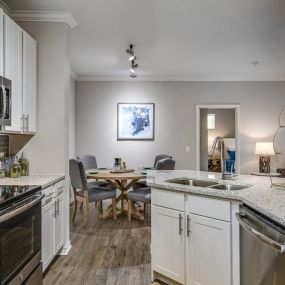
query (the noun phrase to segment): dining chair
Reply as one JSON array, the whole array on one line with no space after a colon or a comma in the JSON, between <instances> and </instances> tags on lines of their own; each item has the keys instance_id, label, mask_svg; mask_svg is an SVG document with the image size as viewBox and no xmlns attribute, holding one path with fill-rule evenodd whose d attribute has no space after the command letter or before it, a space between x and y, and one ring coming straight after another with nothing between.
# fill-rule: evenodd
<instances>
[{"instance_id":1,"label":"dining chair","mask_svg":"<svg viewBox=\"0 0 285 285\"><path fill-rule=\"evenodd\" d=\"M96 169L98 168L96 157L93 155L88 154L84 154L80 156L79 155L79 160L81 160L85 170ZM100 186L109 187L114 189L114 188L111 184L106 181L93 179L87 179L88 185L90 187Z\"/></svg>"},{"instance_id":2,"label":"dining chair","mask_svg":"<svg viewBox=\"0 0 285 285\"><path fill-rule=\"evenodd\" d=\"M156 155L154 162L154 165L153 169L156 170L157 168L157 164L160 160L167 159L172 159L172 156L165 154L158 154L160 155ZM140 180L142 181L139 181L135 184L133 188L135 189L140 188L147 187L146 181L144 180Z\"/></svg>"},{"instance_id":3,"label":"dining chair","mask_svg":"<svg viewBox=\"0 0 285 285\"><path fill-rule=\"evenodd\" d=\"M140 187L142 188L137 188L133 190L128 192L128 220L131 221L132 210L136 210L139 214L139 210L135 209L135 203L141 202L143 203L143 207L144 215L145 217L146 209L146 205L151 203L151 188L149 187ZM174 170L175 166L175 160L169 158L165 158L158 161L156 166L157 170Z\"/></svg>"},{"instance_id":4,"label":"dining chair","mask_svg":"<svg viewBox=\"0 0 285 285\"><path fill-rule=\"evenodd\" d=\"M145 216L146 210L146 205L151 203L151 188L149 187L143 187L145 188L141 188L134 190L130 191L127 195L128 199L128 220L131 221L131 218L133 210L140 214L140 211L136 209L134 209L135 205L135 203L139 202L143 203L143 212L144 212L143 216L140 216L141 221Z\"/></svg>"},{"instance_id":5,"label":"dining chair","mask_svg":"<svg viewBox=\"0 0 285 285\"><path fill-rule=\"evenodd\" d=\"M93 187L89 187L87 183L86 173L83 165L81 161L77 159L70 159L69 164L69 170L71 185L73 189L74 195L74 207L72 221L74 221L76 215L78 202L82 202L84 210L84 223L88 222L89 208L89 203L96 202L102 201L108 199L112 199L112 206L113 218L116 219L116 190L110 188L98 186ZM107 217L102 213L98 215L102 218Z\"/></svg>"}]
</instances>

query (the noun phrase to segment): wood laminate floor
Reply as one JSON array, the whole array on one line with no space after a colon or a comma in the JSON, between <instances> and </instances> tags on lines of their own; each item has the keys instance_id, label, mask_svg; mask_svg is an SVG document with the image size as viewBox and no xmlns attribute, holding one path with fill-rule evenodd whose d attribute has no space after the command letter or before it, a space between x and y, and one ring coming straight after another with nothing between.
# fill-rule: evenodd
<instances>
[{"instance_id":1,"label":"wood laminate floor","mask_svg":"<svg viewBox=\"0 0 285 285\"><path fill-rule=\"evenodd\" d=\"M138 221L134 220L129 223L126 216L119 216L115 222L111 219L103 221L96 218L95 207L91 205L90 210L89 223L83 227L83 214L79 210L74 224L71 223L70 235L72 247L68 256L59 256L56 260L50 267L44 278L44 285L125 285L151 285L150 254L150 225L149 212L145 221Z\"/></svg>"}]
</instances>

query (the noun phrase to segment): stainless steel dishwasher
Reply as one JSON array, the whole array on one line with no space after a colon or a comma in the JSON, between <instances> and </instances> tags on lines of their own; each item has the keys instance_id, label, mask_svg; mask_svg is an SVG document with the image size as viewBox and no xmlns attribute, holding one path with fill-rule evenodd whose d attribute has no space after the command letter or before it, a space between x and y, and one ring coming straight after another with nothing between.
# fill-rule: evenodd
<instances>
[{"instance_id":1,"label":"stainless steel dishwasher","mask_svg":"<svg viewBox=\"0 0 285 285\"><path fill-rule=\"evenodd\" d=\"M240 207L240 213L235 214L240 225L240 285L285 285L285 229L276 223L272 221L263 215L244 205Z\"/></svg>"}]
</instances>

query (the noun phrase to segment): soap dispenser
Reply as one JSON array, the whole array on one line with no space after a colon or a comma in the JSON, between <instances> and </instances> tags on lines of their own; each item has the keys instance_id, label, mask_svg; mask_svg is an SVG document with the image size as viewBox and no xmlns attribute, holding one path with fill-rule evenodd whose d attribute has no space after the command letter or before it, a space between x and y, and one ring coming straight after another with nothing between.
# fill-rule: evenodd
<instances>
[{"instance_id":1,"label":"soap dispenser","mask_svg":"<svg viewBox=\"0 0 285 285\"><path fill-rule=\"evenodd\" d=\"M23 151L22 154L19 160L20 168L21 166L21 171L20 175L23 176L28 176L29 174L29 163L26 157L25 158Z\"/></svg>"},{"instance_id":2,"label":"soap dispenser","mask_svg":"<svg viewBox=\"0 0 285 285\"><path fill-rule=\"evenodd\" d=\"M15 156L12 164L10 170L10 174L11 176L9 177L14 178L19 178L21 174L21 167L18 161L18 157L16 156Z\"/></svg>"}]
</instances>

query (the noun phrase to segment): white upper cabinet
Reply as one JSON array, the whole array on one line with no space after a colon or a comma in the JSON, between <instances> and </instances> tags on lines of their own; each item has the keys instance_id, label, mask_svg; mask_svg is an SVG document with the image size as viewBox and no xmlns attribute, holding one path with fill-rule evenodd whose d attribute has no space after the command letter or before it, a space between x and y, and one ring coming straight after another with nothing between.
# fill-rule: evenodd
<instances>
[{"instance_id":1,"label":"white upper cabinet","mask_svg":"<svg viewBox=\"0 0 285 285\"><path fill-rule=\"evenodd\" d=\"M0 9L0 76L3 76L4 74L4 42L4 14L2 9Z\"/></svg>"},{"instance_id":2,"label":"white upper cabinet","mask_svg":"<svg viewBox=\"0 0 285 285\"><path fill-rule=\"evenodd\" d=\"M37 63L37 44L35 40L29 35L25 32L23 32L23 121L24 119L23 126L23 132L36 132L37 124Z\"/></svg>"},{"instance_id":3,"label":"white upper cabinet","mask_svg":"<svg viewBox=\"0 0 285 285\"><path fill-rule=\"evenodd\" d=\"M22 82L23 78L22 69L22 64L23 60L22 53L22 45L23 35L22 30L11 18L4 14L4 76L12 81L12 115L11 126L6 126L4 130L16 132L21 132L23 127L22 120L22 98L23 100L22 91Z\"/></svg>"}]
</instances>

